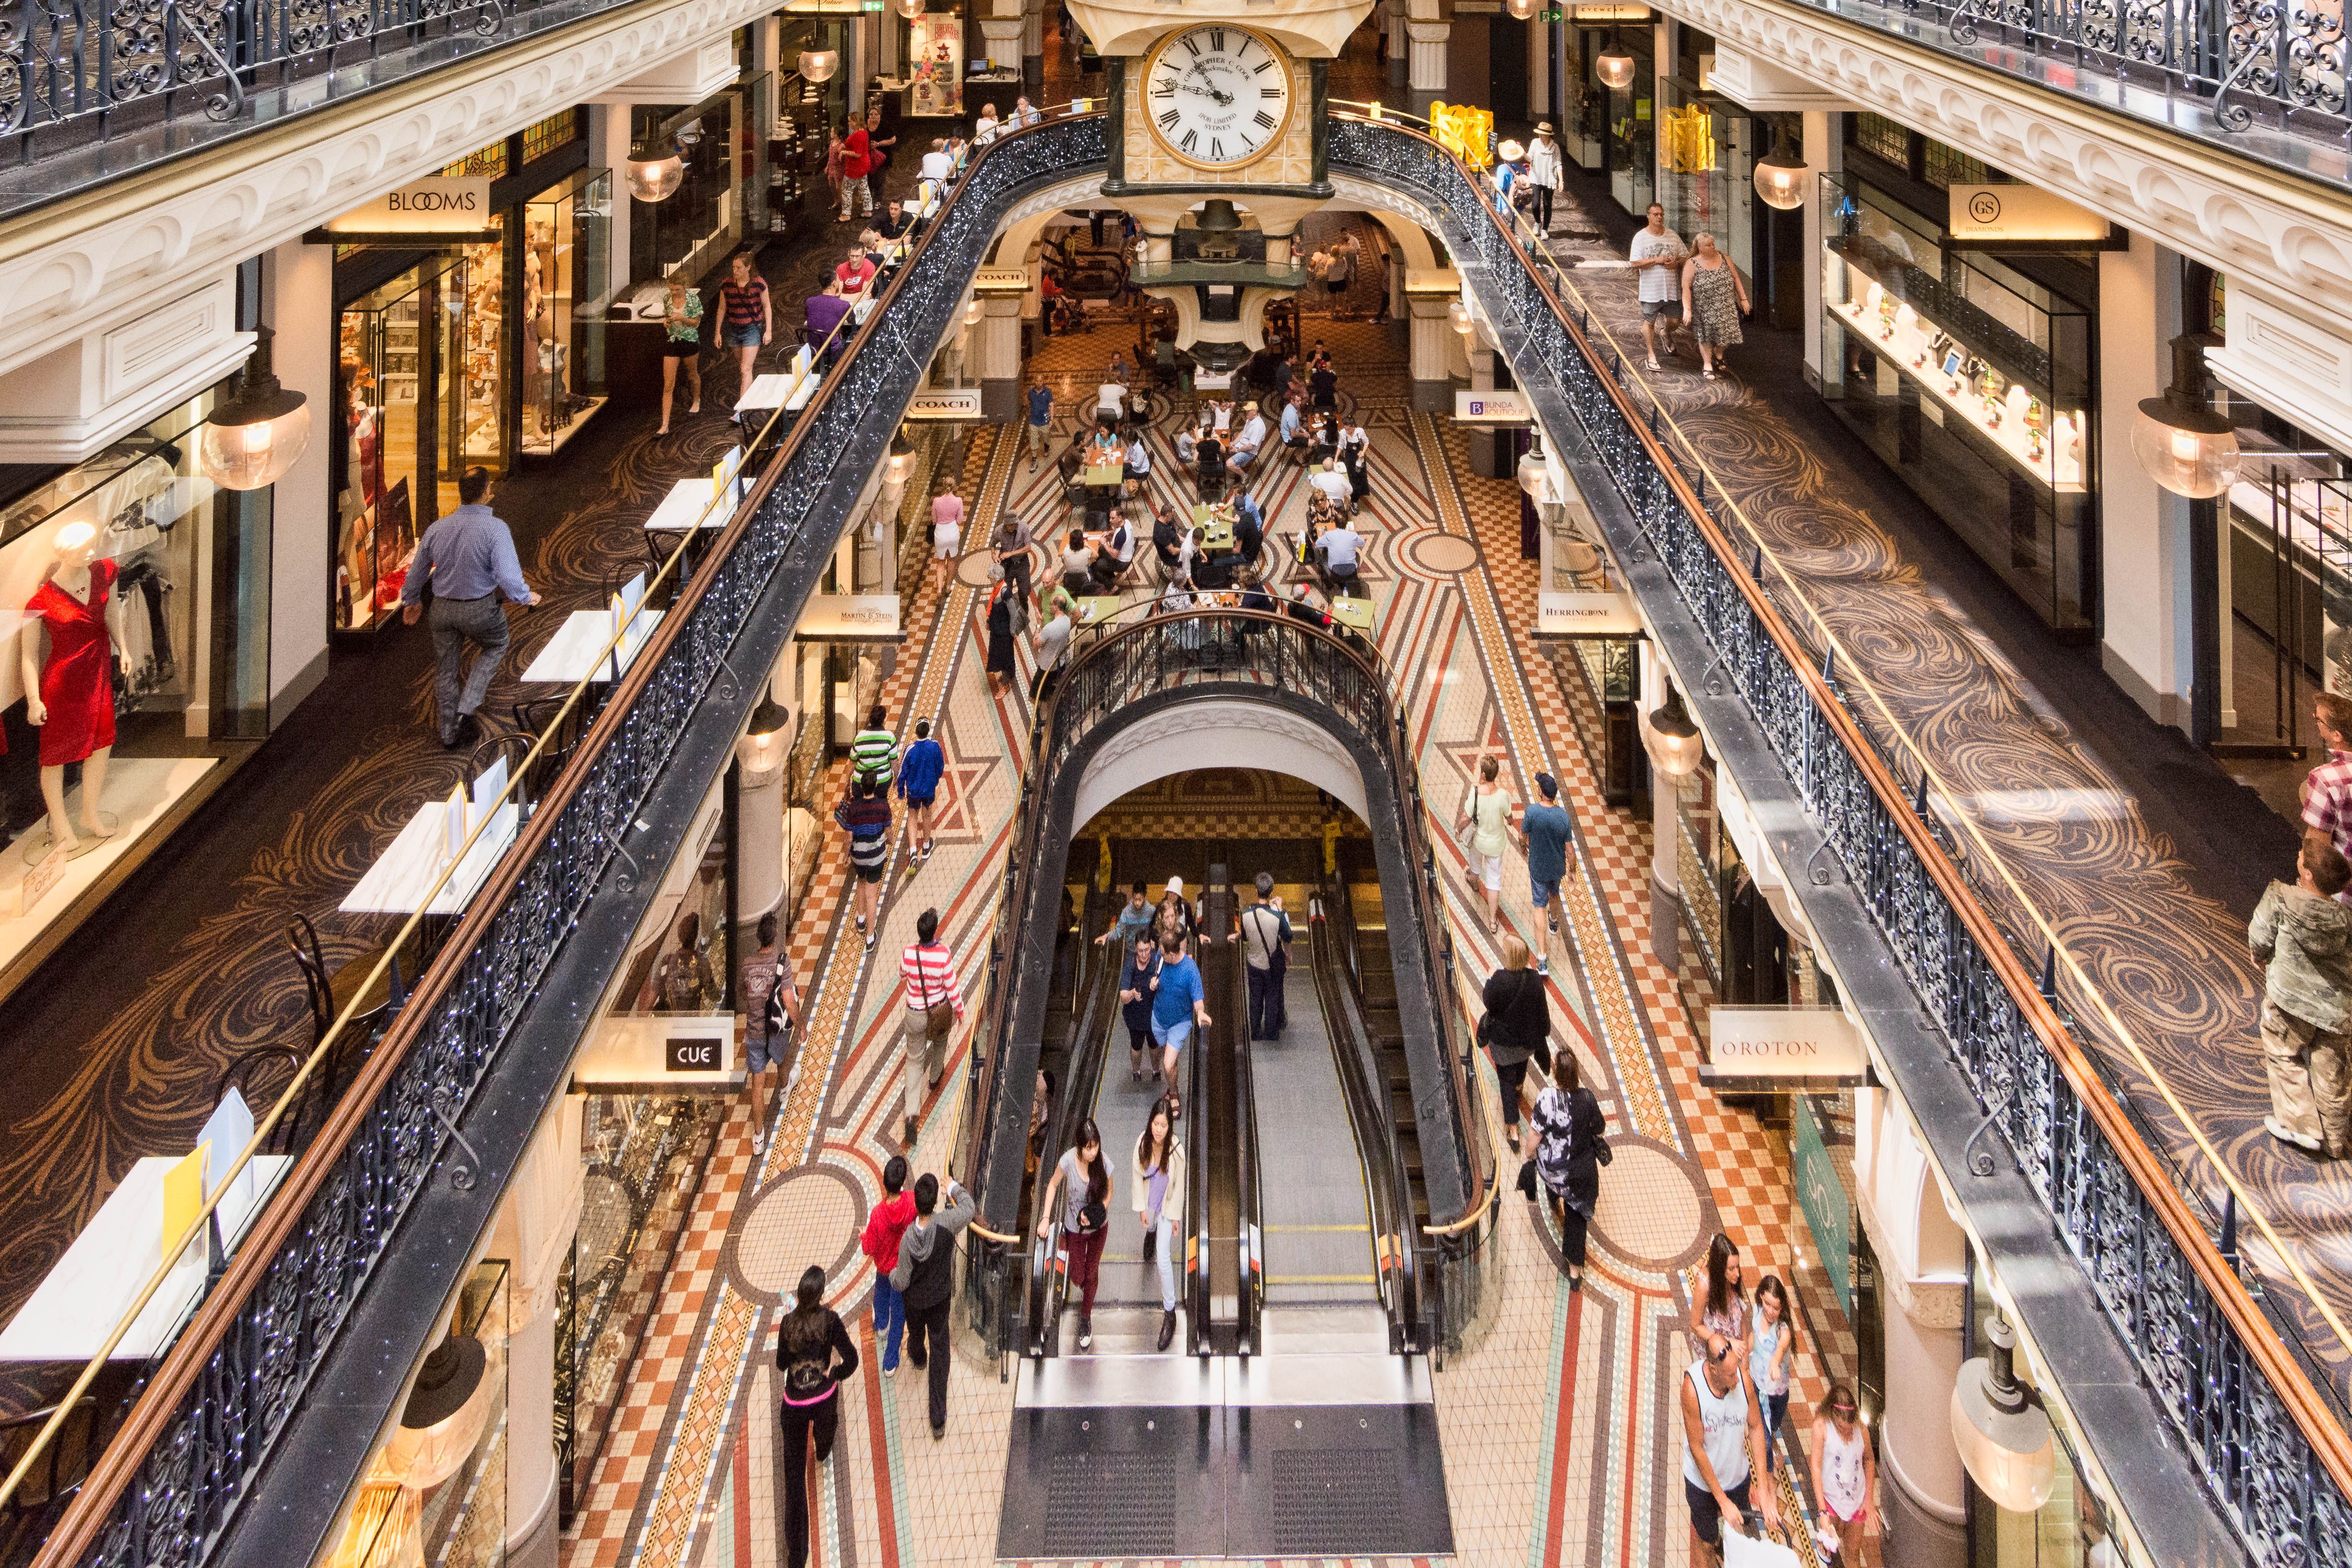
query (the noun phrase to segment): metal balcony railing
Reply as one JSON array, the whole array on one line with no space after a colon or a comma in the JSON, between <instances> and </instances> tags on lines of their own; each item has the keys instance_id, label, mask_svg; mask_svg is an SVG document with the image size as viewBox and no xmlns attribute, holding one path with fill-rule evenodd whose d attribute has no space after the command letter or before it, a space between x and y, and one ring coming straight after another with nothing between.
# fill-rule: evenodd
<instances>
[{"instance_id":1,"label":"metal balcony railing","mask_svg":"<svg viewBox=\"0 0 2352 1568\"><path fill-rule=\"evenodd\" d=\"M1659 438L1660 414L1643 418L1622 384L1623 358L1594 345L1591 318L1563 301L1558 271L1537 261L1496 209L1489 186L1437 142L1399 125L1341 119L1330 130L1331 167L1412 195L1441 221L1523 385L1563 403L1716 655L1702 681L1722 681L1745 702L1927 1015L1949 1043L1991 1132L2000 1133L2227 1520L2255 1561L2352 1566L2352 1439L2301 1362L2284 1342L2015 945L1984 908L1934 820L1846 704L1832 669L1834 644L1817 655L1785 620L1761 574L1764 554L1735 548L1709 500Z\"/></svg>"},{"instance_id":2,"label":"metal balcony railing","mask_svg":"<svg viewBox=\"0 0 2352 1568\"><path fill-rule=\"evenodd\" d=\"M2229 152L2339 187L2352 184L2352 119L2347 118L2347 40L2339 0L1786 0L1789 4L1897 37L2049 90L2189 134Z\"/></svg>"}]
</instances>

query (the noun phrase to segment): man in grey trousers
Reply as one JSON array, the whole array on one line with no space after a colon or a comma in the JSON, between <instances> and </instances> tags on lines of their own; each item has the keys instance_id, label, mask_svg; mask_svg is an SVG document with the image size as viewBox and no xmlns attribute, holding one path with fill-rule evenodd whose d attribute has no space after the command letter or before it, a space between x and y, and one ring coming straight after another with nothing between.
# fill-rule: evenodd
<instances>
[{"instance_id":1,"label":"man in grey trousers","mask_svg":"<svg viewBox=\"0 0 2352 1568\"><path fill-rule=\"evenodd\" d=\"M428 527L418 544L403 589L404 622L413 626L425 611L421 601L428 582L431 588L430 626L436 656L436 696L438 739L446 749L480 737L475 716L511 639L500 598L530 607L541 602L524 582L509 529L488 508L492 478L482 466L467 468L458 483L460 506ZM460 666L467 641L480 650L461 683Z\"/></svg>"}]
</instances>

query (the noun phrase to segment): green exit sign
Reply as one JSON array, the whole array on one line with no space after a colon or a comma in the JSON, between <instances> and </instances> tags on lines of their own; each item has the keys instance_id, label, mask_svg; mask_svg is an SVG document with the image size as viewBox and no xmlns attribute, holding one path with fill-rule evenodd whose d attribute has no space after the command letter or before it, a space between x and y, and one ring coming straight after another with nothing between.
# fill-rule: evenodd
<instances>
[{"instance_id":1,"label":"green exit sign","mask_svg":"<svg viewBox=\"0 0 2352 1568\"><path fill-rule=\"evenodd\" d=\"M1537 20L1543 23L1559 23L1566 20L1566 12L1564 8L1547 8L1538 12Z\"/></svg>"}]
</instances>

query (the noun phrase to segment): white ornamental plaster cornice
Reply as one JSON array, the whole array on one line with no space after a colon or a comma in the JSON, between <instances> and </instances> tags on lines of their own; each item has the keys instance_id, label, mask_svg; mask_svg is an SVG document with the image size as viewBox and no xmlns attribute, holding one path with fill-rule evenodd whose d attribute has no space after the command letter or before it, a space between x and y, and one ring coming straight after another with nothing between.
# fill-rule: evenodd
<instances>
[{"instance_id":1,"label":"white ornamental plaster cornice","mask_svg":"<svg viewBox=\"0 0 2352 1568\"><path fill-rule=\"evenodd\" d=\"M1774 0L1660 0L1664 10L1867 108L1981 158L2032 184L2051 189L2235 279L2252 279L2296 306L2312 322L2336 336L2352 304L2352 205L2343 194L2095 105L2084 103L1864 25Z\"/></svg>"},{"instance_id":2,"label":"white ornamental plaster cornice","mask_svg":"<svg viewBox=\"0 0 2352 1568\"><path fill-rule=\"evenodd\" d=\"M202 154L131 176L0 226L0 374L55 349L60 341L129 321L184 283L291 240L324 221L555 112L614 88L667 58L766 15L774 0L644 0L315 109Z\"/></svg>"},{"instance_id":3,"label":"white ornamental plaster cornice","mask_svg":"<svg viewBox=\"0 0 2352 1568\"><path fill-rule=\"evenodd\" d=\"M1255 764L1300 778L1331 793L1361 816L1367 807L1361 770L1343 740L1309 718L1266 702L1238 699L1204 699L1184 704L1166 714L1166 722L1132 724L1104 742L1088 761L1076 793L1073 820L1084 821L1117 797L1157 779L1199 766L1203 746L1221 749L1224 754L1251 756Z\"/></svg>"}]
</instances>

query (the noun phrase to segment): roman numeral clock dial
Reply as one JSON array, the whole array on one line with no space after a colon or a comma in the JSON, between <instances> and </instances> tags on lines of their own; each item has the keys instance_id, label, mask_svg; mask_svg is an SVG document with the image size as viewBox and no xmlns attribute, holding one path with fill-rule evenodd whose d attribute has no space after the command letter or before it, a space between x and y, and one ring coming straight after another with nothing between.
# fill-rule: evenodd
<instances>
[{"instance_id":1,"label":"roman numeral clock dial","mask_svg":"<svg viewBox=\"0 0 2352 1568\"><path fill-rule=\"evenodd\" d=\"M1231 24L1208 24L1178 32L1162 40L1144 63L1143 100L1152 134L1179 160L1196 168L1223 171L1242 168L1270 150L1286 130L1292 108L1291 70L1275 45L1254 30Z\"/></svg>"}]
</instances>

